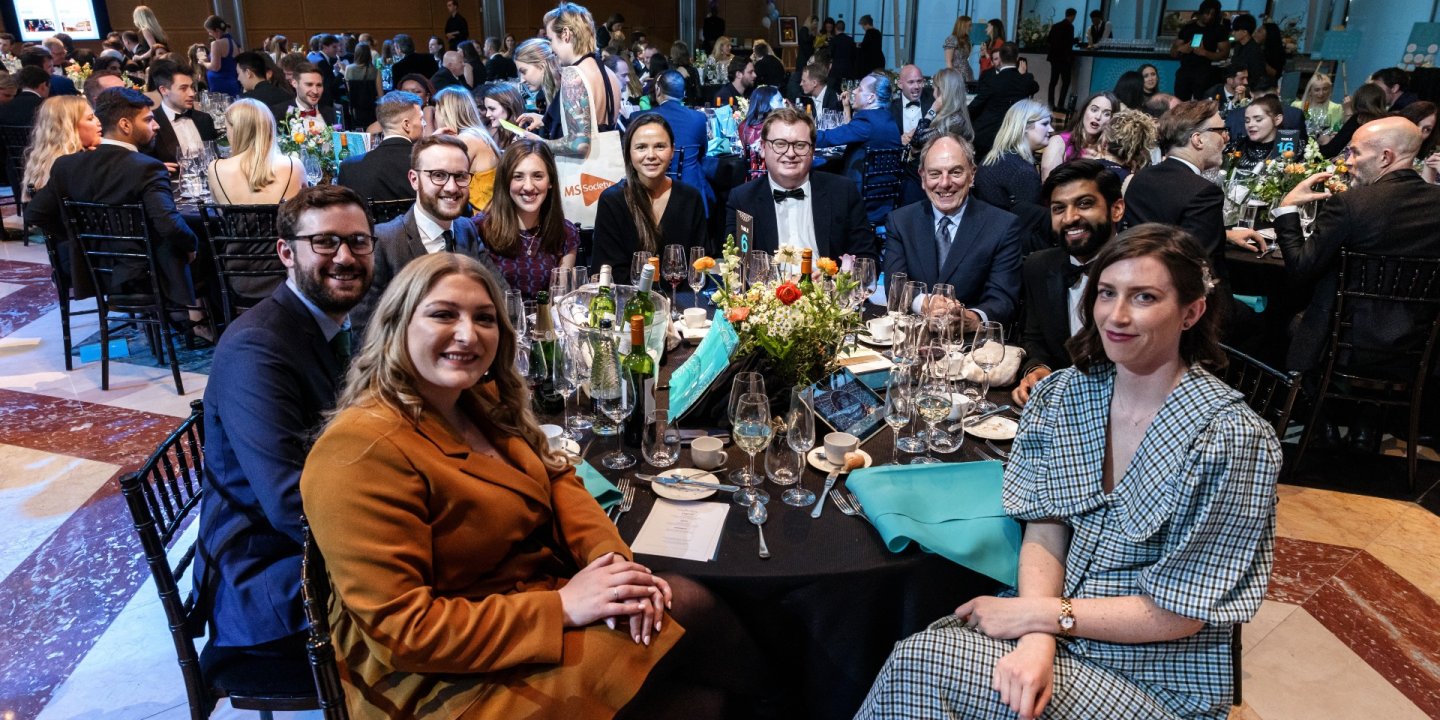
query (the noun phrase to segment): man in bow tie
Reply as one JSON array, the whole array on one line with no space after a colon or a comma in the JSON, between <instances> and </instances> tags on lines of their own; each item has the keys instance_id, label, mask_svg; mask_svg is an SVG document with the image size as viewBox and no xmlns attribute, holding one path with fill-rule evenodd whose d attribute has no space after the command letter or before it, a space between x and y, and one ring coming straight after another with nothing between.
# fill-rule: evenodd
<instances>
[{"instance_id":1,"label":"man in bow tie","mask_svg":"<svg viewBox=\"0 0 1440 720\"><path fill-rule=\"evenodd\" d=\"M314 64L304 63L296 67L294 73L295 79L296 95L293 103L283 103L272 106L271 110L280 125L280 132L288 131L283 124L288 113L292 110L303 120L307 127L327 127L330 120L335 117L333 106L322 101L325 87L324 75Z\"/></svg>"},{"instance_id":2,"label":"man in bow tie","mask_svg":"<svg viewBox=\"0 0 1440 720\"><path fill-rule=\"evenodd\" d=\"M1042 187L1041 195L1049 209L1052 229L1060 244L1034 253L1025 258L1022 274L1026 313L1021 345L1027 353L1021 381L1012 393L1012 400L1018 408L1027 402L1034 385L1053 371L1068 367L1072 364L1064 343L1080 328L1079 307L1085 286L1086 265L1114 235L1116 226L1124 216L1125 206L1119 177L1096 160L1081 159L1064 163L1053 170Z\"/></svg>"},{"instance_id":3,"label":"man in bow tie","mask_svg":"<svg viewBox=\"0 0 1440 720\"><path fill-rule=\"evenodd\" d=\"M744 217L750 218L751 234L742 250L755 249L774 252L781 244L814 250L818 257L837 258L844 253L875 258L878 249L873 231L864 215L864 205L855 184L843 176L830 173L811 173L816 136L814 121L809 115L790 108L780 108L769 113L762 127L762 152L767 168L767 175L737 187L729 195L726 214L726 235L734 235Z\"/></svg>"},{"instance_id":4,"label":"man in bow tie","mask_svg":"<svg viewBox=\"0 0 1440 720\"><path fill-rule=\"evenodd\" d=\"M158 127L153 146L145 150L146 153L164 162L172 174L178 172L178 162L181 157L197 156L203 151L204 143L218 139L214 121L208 114L194 110L196 94L192 76L188 70L170 62L156 62L151 70L150 76L161 98L160 109L154 116Z\"/></svg>"},{"instance_id":5,"label":"man in bow tie","mask_svg":"<svg viewBox=\"0 0 1440 720\"><path fill-rule=\"evenodd\" d=\"M898 82L899 96L890 105L891 117L902 132L902 142L907 145L919 122L930 110L934 102L933 90L926 86L925 79L919 67L910 63L900 70Z\"/></svg>"}]
</instances>

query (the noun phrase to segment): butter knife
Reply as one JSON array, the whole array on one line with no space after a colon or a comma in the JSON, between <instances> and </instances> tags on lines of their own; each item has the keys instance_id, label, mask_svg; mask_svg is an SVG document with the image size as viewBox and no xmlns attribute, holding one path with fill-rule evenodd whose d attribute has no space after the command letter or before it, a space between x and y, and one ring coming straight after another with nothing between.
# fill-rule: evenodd
<instances>
[{"instance_id":1,"label":"butter knife","mask_svg":"<svg viewBox=\"0 0 1440 720\"><path fill-rule=\"evenodd\" d=\"M637 473L633 476L639 480L656 484L693 487L718 490L729 492L738 492L741 488L735 485L711 483L675 476L648 475Z\"/></svg>"},{"instance_id":2,"label":"butter knife","mask_svg":"<svg viewBox=\"0 0 1440 720\"><path fill-rule=\"evenodd\" d=\"M825 505L824 500L829 494L833 488L843 467L843 466L831 471L825 481L822 491L817 496L814 508L810 514L811 519L820 517Z\"/></svg>"},{"instance_id":3,"label":"butter knife","mask_svg":"<svg viewBox=\"0 0 1440 720\"><path fill-rule=\"evenodd\" d=\"M948 429L949 432L957 432L967 427L971 427L989 418L1010 410L1012 406L1008 405L999 406L992 410L974 417L965 419L963 422L953 424Z\"/></svg>"}]
</instances>

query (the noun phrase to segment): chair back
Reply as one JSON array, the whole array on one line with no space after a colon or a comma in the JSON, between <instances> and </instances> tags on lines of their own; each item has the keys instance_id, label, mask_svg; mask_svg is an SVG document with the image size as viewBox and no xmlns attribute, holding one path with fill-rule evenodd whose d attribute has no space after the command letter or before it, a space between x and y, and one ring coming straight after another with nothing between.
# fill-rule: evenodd
<instances>
[{"instance_id":1,"label":"chair back","mask_svg":"<svg viewBox=\"0 0 1440 720\"><path fill-rule=\"evenodd\" d=\"M1440 259L1376 255L1342 250L1327 363L1335 376L1362 379L1385 377L1386 373L1373 371L1375 366L1392 367L1403 375L1414 373L1410 379L1420 383L1429 365L1440 330Z\"/></svg>"},{"instance_id":2,"label":"chair back","mask_svg":"<svg viewBox=\"0 0 1440 720\"><path fill-rule=\"evenodd\" d=\"M97 301L102 308L152 310L165 307L183 307L183 303L172 303L163 293L153 245L143 205L139 204L110 205L67 200L63 201L62 215L72 240L80 243L97 293Z\"/></svg>"},{"instance_id":3,"label":"chair back","mask_svg":"<svg viewBox=\"0 0 1440 720\"><path fill-rule=\"evenodd\" d=\"M887 213L893 209L900 199L904 148L892 148L888 149L866 149L862 179L861 194L871 212L882 209Z\"/></svg>"},{"instance_id":4,"label":"chair back","mask_svg":"<svg viewBox=\"0 0 1440 720\"><path fill-rule=\"evenodd\" d=\"M685 161L685 148L681 147L677 147L674 153L674 157L666 174L672 182L681 182L681 168Z\"/></svg>"},{"instance_id":5,"label":"chair back","mask_svg":"<svg viewBox=\"0 0 1440 720\"><path fill-rule=\"evenodd\" d=\"M191 707L213 707L214 700L203 678L193 640L195 624L191 621L195 609L194 596L182 599L178 583L194 560L196 544L192 543L172 566L166 550L183 530L191 511L198 506L203 493L204 453L203 405L201 400L191 401L191 414L154 452L138 471L122 475L120 485L165 612Z\"/></svg>"},{"instance_id":6,"label":"chair back","mask_svg":"<svg viewBox=\"0 0 1440 720\"><path fill-rule=\"evenodd\" d=\"M379 97L373 77L371 80L347 81L347 92L349 100L349 127L358 131L364 131L368 126L376 121L376 105Z\"/></svg>"},{"instance_id":7,"label":"chair back","mask_svg":"<svg viewBox=\"0 0 1440 720\"><path fill-rule=\"evenodd\" d=\"M286 279L286 270L276 253L278 205L223 205L207 204L203 207L206 242L212 255L220 287L224 319L227 324L243 312L270 295Z\"/></svg>"},{"instance_id":8,"label":"chair back","mask_svg":"<svg viewBox=\"0 0 1440 720\"><path fill-rule=\"evenodd\" d=\"M15 201L19 202L23 196L24 183L23 179L26 161L25 155L31 139L32 126L24 126L0 125L0 145L3 145L5 153L5 177L14 194Z\"/></svg>"},{"instance_id":9,"label":"chair back","mask_svg":"<svg viewBox=\"0 0 1440 720\"><path fill-rule=\"evenodd\" d=\"M377 225L389 221L406 213L414 203L414 199L400 199L398 200L369 200L369 209L373 223Z\"/></svg>"},{"instance_id":10,"label":"chair back","mask_svg":"<svg viewBox=\"0 0 1440 720\"><path fill-rule=\"evenodd\" d=\"M301 590L304 610L308 623L307 652L318 694L320 706L327 720L348 720L348 714L331 635L329 612L331 600L331 586L324 559L315 543L307 518L301 518L303 539L302 580Z\"/></svg>"},{"instance_id":11,"label":"chair back","mask_svg":"<svg viewBox=\"0 0 1440 720\"><path fill-rule=\"evenodd\" d=\"M1221 377L1224 381L1243 395L1248 406L1273 426L1278 438L1284 439L1300 387L1298 372L1281 372L1230 346L1222 345L1228 359L1228 365Z\"/></svg>"}]
</instances>

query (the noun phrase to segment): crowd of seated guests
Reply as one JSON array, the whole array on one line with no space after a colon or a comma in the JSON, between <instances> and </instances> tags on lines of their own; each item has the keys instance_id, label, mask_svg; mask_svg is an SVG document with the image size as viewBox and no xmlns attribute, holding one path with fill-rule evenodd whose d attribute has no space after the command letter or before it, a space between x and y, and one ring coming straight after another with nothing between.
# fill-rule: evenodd
<instances>
[{"instance_id":1,"label":"crowd of seated guests","mask_svg":"<svg viewBox=\"0 0 1440 720\"><path fill-rule=\"evenodd\" d=\"M1280 98L1268 73L1231 72L1210 99L1183 102L1159 92L1153 67L1084 100L1060 134L1002 27L992 27L974 97L958 68L941 68L929 86L916 65L850 78L832 35L791 78L774 78L773 55L738 56L723 37L711 61L725 73L716 98L748 97L738 139L755 159L748 182L719 187L688 57L639 44L638 71L621 51L602 64L594 20L585 8L566 2L545 15L544 32L512 50L493 38L433 56L401 34L383 48L317 35L310 57L277 40L245 52L222 21L205 23L212 42L191 60L169 55L165 33L147 8L110 52L151 91L130 90L108 69L79 90L49 71L77 54L62 41L17 50L16 96L0 106L0 124L33 127L25 168L26 219L58 245L68 274L81 262L59 217L62 199L145 205L168 294L202 307L200 243L174 201L174 165L219 132L194 106L198 81L238 91L224 118L230 153L205 169L215 203L278 205L276 253L287 280L219 336L206 402L208 493L202 509L200 583L212 629L205 667L258 660L304 670L298 579L300 509L310 517L342 603L332 619L355 714L475 707L504 716L536 698L565 699L581 717L659 717L688 699L706 717L716 697L756 695L755 647L723 602L694 582L644 570L541 435L514 363L516 340L502 303L508 289L532 300L557 268L610 265L616 283L630 283L631 254L675 244L708 246L748 226L751 250L808 247L821 256L873 257L887 276L954 287L954 300L915 298L967 330L987 320L1013 325L1027 354L1013 401L1026 409L1004 496L1007 513L1028 520L1018 597L981 597L897 647L860 714L887 718L923 707L975 717L1009 710L1039 716L1052 694L1070 707L1125 707L1137 714L1212 714L1225 705L1228 627L1253 615L1268 574L1273 532L1274 435L1214 380L1219 338L1242 342L1255 328L1253 313L1233 302L1226 247L1263 250L1268 242L1252 228L1226 228L1216 173L1229 156L1244 170L1306 144L1306 115L1322 117L1321 153L1348 157L1354 189L1333 196L1311 177L1274 208L1276 236L1291 276L1316 288L1280 365L1312 373L1321 362L1341 249L1440 258L1433 209L1440 198L1435 105L1414 95L1402 70L1380 71L1343 104L1331 101L1331 79L1317 73L1292 105ZM1186 516L1164 529L1144 511L1162 490L1115 484L1127 464L1166 461L1134 453L1139 434L1114 432L1114 462L1073 493L1092 500L1058 507L1039 469L1090 440L1105 445L1103 426L1067 428L1068 417L1117 411L1084 405L1114 394L1131 420L1177 396L1181 409L1141 419L1177 433L1214 438L1184 471L1217 494L1181 498ZM376 147L341 163L333 183L309 187L299 161L279 153L276 133L289 116L329 127L345 80L376 84ZM579 161L610 131L620 132L624 179L599 193L593 229L566 218L558 159ZM866 154L908 147L908 189L900 203L878 206L861 194ZM1415 343L1418 321L1385 316L1366 323L1372 354ZM1163 301L1120 314L1117 301L1141 286L1166 288ZM404 214L376 225L367 211L372 200L409 203ZM1151 524L1149 540L1103 532L1106 521ZM1118 324L1155 337L1138 350L1108 338ZM1310 240L1302 233L1298 207L1323 199ZM478 530L452 513L483 506L488 519ZM1061 580L1094 579L1078 597L1063 597ZM1125 559L1125 567L1086 565L1101 550ZM840 125L817 131L821 112L840 111ZM1061 600L1078 625L1055 628ZM541 532L560 545L509 542ZM1100 502L1109 492L1136 494L1127 504ZM819 161L818 147L843 148L838 160ZM176 320L200 334L198 309ZM523 494L497 492L524 480ZM528 112L524 88L540 95Z\"/></svg>"}]
</instances>

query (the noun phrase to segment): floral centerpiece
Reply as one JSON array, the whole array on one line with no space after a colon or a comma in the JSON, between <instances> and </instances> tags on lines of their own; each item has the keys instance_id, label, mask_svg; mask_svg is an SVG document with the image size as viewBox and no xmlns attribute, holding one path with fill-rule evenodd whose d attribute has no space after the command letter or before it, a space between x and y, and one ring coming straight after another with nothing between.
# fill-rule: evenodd
<instances>
[{"instance_id":1,"label":"floral centerpiece","mask_svg":"<svg viewBox=\"0 0 1440 720\"><path fill-rule=\"evenodd\" d=\"M1049 33L1052 23L1043 23L1038 16L1032 11L1021 20L1017 29L1016 37L1020 48L1028 50L1044 50L1048 48Z\"/></svg>"},{"instance_id":2,"label":"floral centerpiece","mask_svg":"<svg viewBox=\"0 0 1440 720\"><path fill-rule=\"evenodd\" d=\"M1324 158L1315 140L1311 138L1307 143L1301 157L1297 158L1293 150L1285 150L1279 159L1268 159L1256 166L1252 174L1246 175L1235 172L1241 153L1237 151L1228 154L1225 159L1225 176L1227 184L1240 182L1250 189L1250 196L1272 206L1277 205L1292 190L1308 177L1321 172L1335 173L1324 185L1333 193L1348 191L1348 184L1343 176L1349 172L1343 158L1332 161Z\"/></svg>"},{"instance_id":3,"label":"floral centerpiece","mask_svg":"<svg viewBox=\"0 0 1440 720\"><path fill-rule=\"evenodd\" d=\"M84 84L92 74L92 66L88 63L83 64L77 63L72 63L65 68L64 75L73 82L78 87L83 87Z\"/></svg>"},{"instance_id":4,"label":"floral centerpiece","mask_svg":"<svg viewBox=\"0 0 1440 720\"><path fill-rule=\"evenodd\" d=\"M334 149L334 130L322 122L300 117L293 106L280 124L278 141L282 152L298 156L307 155L318 161L326 177L334 177L336 173L336 165Z\"/></svg>"},{"instance_id":5,"label":"floral centerpiece","mask_svg":"<svg viewBox=\"0 0 1440 720\"><path fill-rule=\"evenodd\" d=\"M801 250L783 245L773 258L780 271L778 277L746 287L741 279L744 260L732 236L725 243L718 273L719 287L712 300L733 326L739 339L735 357L763 356L782 387L813 383L838 368L838 349L846 335L863 328L858 304L852 301L859 287L857 281L832 258L819 258L814 275L807 283L798 274L789 274L784 270L801 267ZM702 272L717 267L714 259L706 257L696 261L695 267Z\"/></svg>"}]
</instances>

